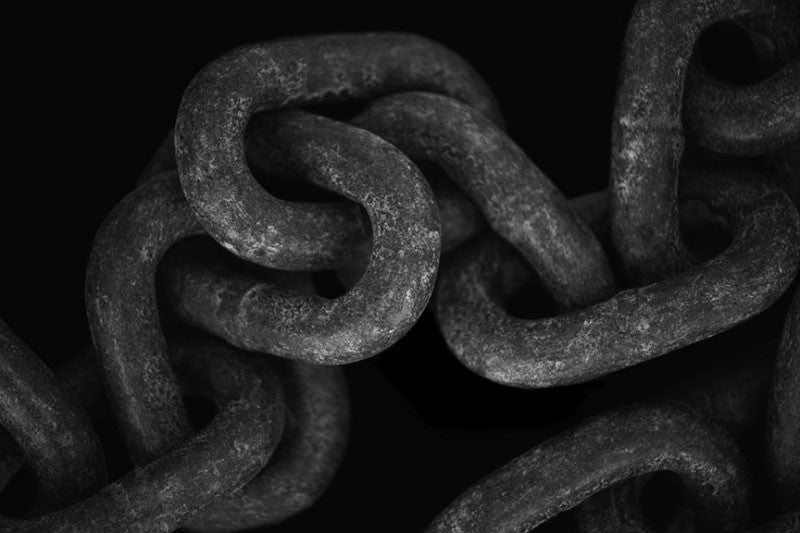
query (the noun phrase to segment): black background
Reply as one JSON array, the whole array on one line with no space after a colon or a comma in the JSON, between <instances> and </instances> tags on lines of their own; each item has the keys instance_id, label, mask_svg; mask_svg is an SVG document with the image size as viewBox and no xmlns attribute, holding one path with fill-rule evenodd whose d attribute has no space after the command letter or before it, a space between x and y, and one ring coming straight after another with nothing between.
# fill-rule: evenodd
<instances>
[{"instance_id":1,"label":"black background","mask_svg":"<svg viewBox=\"0 0 800 533\"><path fill-rule=\"evenodd\" d=\"M218 55L241 44L297 34L388 30L416 32L444 43L472 63L492 87L507 119L511 136L569 197L599 189L607 184L611 118L620 48L632 1L531 4L527 14L460 7L452 14L437 15L408 6L384 4L357 13L299 5L290 13L222 5L209 11L187 6L172 13L138 9L56 10L37 8L5 13L4 87L12 93L3 100L6 135L0 209L3 244L0 316L44 360L53 365L79 352L90 342L83 301L84 273L93 236L105 215L129 190L173 122L182 91L195 73ZM347 530L352 531L419 531L469 484L571 422L616 403L640 397L657 385L624 373L590 384L536 392L504 388L473 376L448 353L428 311L404 339L381 356L345 368L351 391L352 429L349 449L339 474L317 507L269 531ZM669 375L656 363L648 365L644 375L667 380Z\"/></svg>"}]
</instances>

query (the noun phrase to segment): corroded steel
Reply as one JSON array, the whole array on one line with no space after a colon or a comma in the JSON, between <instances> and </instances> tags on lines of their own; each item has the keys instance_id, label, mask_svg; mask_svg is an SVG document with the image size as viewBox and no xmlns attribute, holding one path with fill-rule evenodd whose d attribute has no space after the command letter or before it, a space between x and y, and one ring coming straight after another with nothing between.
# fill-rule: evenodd
<instances>
[{"instance_id":1,"label":"corroded steel","mask_svg":"<svg viewBox=\"0 0 800 533\"><path fill-rule=\"evenodd\" d=\"M612 128L611 172L608 189L568 200L511 137L489 87L467 62L440 44L409 34L385 33L298 37L242 46L209 63L188 84L170 131L130 193L111 211L97 232L87 268L85 300L93 348L53 372L0 321L0 488L30 465L37 493L14 517L0 516L0 531L229 531L274 525L312 507L330 485L344 454L351 419L342 366L371 357L394 345L417 321L434 293L432 309L447 345L466 368L501 385L537 389L585 382L652 360L675 365L672 352L728 331L773 307L796 281L800 260L800 8L795 0L639 0L627 29ZM668 470L682 478L687 499L671 520L670 531L797 531L800 500L800 295L795 288L780 340L685 373L648 403L616 408L567 429L477 482L434 519L428 532L526 531L573 507L579 528L588 533L653 531L642 506L644 488L656 471ZM736 25L753 41L764 77L738 87L714 77L697 55L702 32L723 20ZM92 423L112 415L134 468L109 485L102 446ZM549 316L516 317L508 300L531 281L540 284L553 305ZM738 447L757 429L768 472L756 477ZM216 410L208 423L193 428L187 394L209 399ZM776 503L770 514L748 524L749 495L767 491ZM356 104L346 122L321 115L319 104ZM320 291L314 272L330 270L342 286ZM285 191L306 191L322 201L295 201Z\"/></svg>"}]
</instances>

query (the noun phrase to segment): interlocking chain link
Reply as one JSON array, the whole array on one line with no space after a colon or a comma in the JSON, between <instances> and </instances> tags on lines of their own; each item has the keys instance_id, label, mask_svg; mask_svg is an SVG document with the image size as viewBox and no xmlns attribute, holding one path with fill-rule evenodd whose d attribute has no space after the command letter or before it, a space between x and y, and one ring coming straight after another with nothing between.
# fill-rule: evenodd
<instances>
[{"instance_id":1,"label":"interlocking chain link","mask_svg":"<svg viewBox=\"0 0 800 533\"><path fill-rule=\"evenodd\" d=\"M399 34L363 34L293 39L243 47L222 56L197 74L184 93L176 122L175 145L178 168L187 199L209 234L238 256L266 266L290 270L304 270L338 266L351 260L353 241L364 235L359 223L348 224L340 210L324 205L293 204L279 201L260 188L252 177L243 156L241 142L248 120L256 111L369 98L392 92L412 90L439 92L462 100L502 124L494 98L480 77L459 57L439 45L418 37Z\"/></svg>"},{"instance_id":2,"label":"interlocking chain link","mask_svg":"<svg viewBox=\"0 0 800 533\"><path fill-rule=\"evenodd\" d=\"M0 321L0 481L4 487L26 462L35 473L37 496L17 517L0 517L3 531L232 531L276 524L312 506L327 488L342 461L351 420L341 365L372 357L393 345L416 323L429 301L445 341L457 359L476 374L503 385L537 389L585 382L671 353L732 329L773 306L787 291L795 290L780 340L762 339L755 348L667 387L648 402L616 407L540 443L469 488L432 521L429 532L525 532L572 508L581 532L654 532L642 505L644 488L660 470L679 475L687 498L670 523L671 531L798 531L800 524L800 292L793 288L800 262L800 4L790 0L639 0L628 26L612 127L611 177L608 189L568 200L510 137L491 90L465 60L438 44L418 36L385 33L301 37L244 46L215 59L195 76L184 93L174 126L130 193L110 212L97 233L86 273L86 307L94 349L52 372ZM706 71L695 54L700 34L719 21L732 21L768 52L765 79L744 87L729 86ZM757 430L777 513L764 524L749 523L749 506L757 481L744 439ZM110 412L119 428L134 469L109 484L102 446L92 424ZM540 284L553 303L552 315L523 319L509 311L509 298L530 283ZM681 229L713 226L731 237L717 254L708 241L691 247ZM269 183L321 189L338 200L294 202L268 187ZM205 396L216 408L210 423L193 428L185 396ZM343 294L326 298L317 292L311 272L334 270ZM358 103L346 122L321 115L319 104Z\"/></svg>"},{"instance_id":3,"label":"interlocking chain link","mask_svg":"<svg viewBox=\"0 0 800 533\"><path fill-rule=\"evenodd\" d=\"M585 423L537 446L491 474L465 492L434 520L428 532L474 531L528 531L555 515L579 503L595 493L630 477L661 470L670 470L679 474L707 524L715 529L733 531L746 521L748 481L743 461L732 441L724 434L690 411L666 404L621 409Z\"/></svg>"},{"instance_id":4,"label":"interlocking chain link","mask_svg":"<svg viewBox=\"0 0 800 533\"><path fill-rule=\"evenodd\" d=\"M660 355L721 332L764 310L789 287L797 272L800 236L797 211L788 198L765 181L705 173L684 184L687 199L696 197L722 213L734 235L732 244L714 259L653 284L623 291L596 305L551 318L524 320L511 316L501 307L501 293L513 291L530 279L530 269L502 241L492 236L478 242L453 261L452 268L441 273L435 308L443 334L453 352L467 367L487 378L506 385L536 387L568 384L589 380ZM773 227L783 227L783 233L775 234Z\"/></svg>"},{"instance_id":5,"label":"interlocking chain link","mask_svg":"<svg viewBox=\"0 0 800 533\"><path fill-rule=\"evenodd\" d=\"M787 2L748 0L674 1L650 0L637 3L628 28L612 129L611 207L613 236L616 250L621 257L628 277L636 284L649 283L678 271L688 259L680 234L677 203L678 171L684 141L682 123L682 95L685 75L694 45L702 30L717 21L755 17L785 4L787 18L797 20L797 6ZM800 104L796 96L787 102L787 112L777 114L790 117L798 112ZM796 93L798 79L787 76L784 82ZM752 127L744 115L736 118Z\"/></svg>"}]
</instances>

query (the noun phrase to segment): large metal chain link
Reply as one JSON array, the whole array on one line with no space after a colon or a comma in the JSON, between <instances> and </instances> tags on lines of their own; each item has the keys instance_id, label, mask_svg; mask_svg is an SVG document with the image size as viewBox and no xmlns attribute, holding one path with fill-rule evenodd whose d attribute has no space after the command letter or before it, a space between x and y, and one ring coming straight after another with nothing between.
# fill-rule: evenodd
<instances>
[{"instance_id":1,"label":"large metal chain link","mask_svg":"<svg viewBox=\"0 0 800 533\"><path fill-rule=\"evenodd\" d=\"M569 200L509 136L491 90L466 61L437 43L406 34L361 34L302 37L244 46L215 59L194 77L183 96L174 126L131 192L110 212L97 233L86 273L86 305L94 352L51 371L0 321L0 484L5 487L26 462L35 473L37 495L17 517L0 517L3 531L233 531L279 523L312 506L328 487L343 458L350 420L342 365L374 356L392 346L416 323L429 301L447 346L465 367L496 383L524 389L583 383L671 353L737 327L775 304L795 283L800 263L800 4L791 0L639 0L628 26L613 121L609 189ZM577 528L587 533L656 531L643 510L643 488L662 471L679 475L687 500L670 520L670 531L798 531L800 527L800 292L796 289L781 335L659 391L650 402L616 408L551 437L471 486L431 522L428 532L523 532L573 508ZM694 55L702 32L720 21L733 21L770 52L765 79L743 88L715 80ZM750 524L748 511L755 481L744 435L755 432L779 513L766 524ZM110 412L117 424L134 468L109 484L102 445L91 423ZM509 298L530 283L540 284L553 303L551 316L519 317L508 306ZM713 226L731 237L718 253L708 242L690 245L685 229ZM186 395L205 396L217 409L209 423L194 427L186 405ZM271 188L280 183L325 191L325 201L293 201ZM311 272L334 270L343 292L333 298L317 293ZM346 122L317 113L319 104L358 103Z\"/></svg>"}]
</instances>

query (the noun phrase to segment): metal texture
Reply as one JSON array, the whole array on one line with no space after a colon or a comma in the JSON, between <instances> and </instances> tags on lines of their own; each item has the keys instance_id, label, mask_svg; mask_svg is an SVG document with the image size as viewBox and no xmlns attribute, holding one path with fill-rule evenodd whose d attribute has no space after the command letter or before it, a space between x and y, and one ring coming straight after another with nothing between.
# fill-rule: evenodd
<instances>
[{"instance_id":1,"label":"metal texture","mask_svg":"<svg viewBox=\"0 0 800 533\"><path fill-rule=\"evenodd\" d=\"M502 307L503 296L530 280L530 270L501 239L487 237L464 250L441 274L434 308L445 340L461 362L478 374L499 383L521 387L537 387L562 385L589 380L677 349L730 328L767 308L786 290L796 275L800 253L800 223L796 209L784 194L757 176L735 176L704 172L685 184L683 192L687 201L697 199L722 214L733 235L733 241L719 256L664 280L643 287L625 290L598 304L555 317L530 320L510 316Z\"/></svg>"},{"instance_id":2,"label":"metal texture","mask_svg":"<svg viewBox=\"0 0 800 533\"><path fill-rule=\"evenodd\" d=\"M275 372L286 397L287 416L281 441L268 464L243 487L202 511L188 523L188 527L193 531L216 532L233 531L278 523L310 507L328 486L340 463L346 442L349 423L349 411L345 383L340 369L272 358L268 359L240 352L218 340L208 339L193 339L178 347L178 357L192 356L199 351L214 353L227 353L246 359L249 366L260 373Z\"/></svg>"},{"instance_id":3,"label":"metal texture","mask_svg":"<svg viewBox=\"0 0 800 533\"><path fill-rule=\"evenodd\" d=\"M478 111L447 97L423 93L405 93L379 99L353 120L353 124L373 132L392 143L415 160L430 162L443 169L449 178L468 194L485 216L490 226L497 234L516 247L532 266L550 294L560 306L567 309L592 304L609 296L615 291L615 282L608 260L599 243L589 229L574 213L563 196L517 145Z\"/></svg>"},{"instance_id":4,"label":"metal texture","mask_svg":"<svg viewBox=\"0 0 800 533\"><path fill-rule=\"evenodd\" d=\"M682 100L685 74L696 42L701 32L715 22L766 14L783 4L764 0L714 0L702 2L692 1L641 0L636 4L627 31L612 129L613 138L611 184L611 200L612 230L616 251L621 257L627 275L634 284L650 283L676 273L684 267L688 259L680 234L677 201L679 165L683 149ZM770 94L771 102L782 102L779 96ZM797 112L797 106L787 105L790 111ZM740 115L741 122L753 125ZM796 123L788 112L787 120ZM797 102L790 94L787 100ZM724 117L714 117L721 123Z\"/></svg>"},{"instance_id":5,"label":"metal texture","mask_svg":"<svg viewBox=\"0 0 800 533\"><path fill-rule=\"evenodd\" d=\"M500 468L467 490L436 518L427 531L439 533L465 531L491 531L499 533L524 532L577 505L593 494L623 480L659 470L670 470L680 475L708 531L737 531L747 522L748 482L744 464L734 444L721 430L693 411L668 404L653 404L621 409L586 422L538 445Z\"/></svg>"},{"instance_id":6,"label":"metal texture","mask_svg":"<svg viewBox=\"0 0 800 533\"><path fill-rule=\"evenodd\" d=\"M761 427L761 418L765 410L770 379L775 360L776 342L760 342L754 347L735 354L726 354L693 374L668 385L656 395L668 400L687 404L718 424L734 439L741 449L747 442L748 434ZM593 496L581 504L576 511L576 519L579 529L586 533L651 533L658 530L649 522L642 509L643 491L648 480L647 476L641 476L630 481L615 485ZM691 509L683 506L672 519L671 530L689 533L703 530L696 522Z\"/></svg>"},{"instance_id":7,"label":"metal texture","mask_svg":"<svg viewBox=\"0 0 800 533\"><path fill-rule=\"evenodd\" d=\"M800 290L795 295L785 325L772 378L772 389L768 411L768 456L777 497L782 507L787 510L800 508L800 433Z\"/></svg>"},{"instance_id":8,"label":"metal texture","mask_svg":"<svg viewBox=\"0 0 800 533\"><path fill-rule=\"evenodd\" d=\"M52 373L7 326L0 320L0 361L3 370L0 374L0 423L19 446L29 465L34 469L37 480L37 500L31 511L40 514L72 503L92 494L106 483L106 471L103 451L97 436L84 413L77 407L71 397L62 390Z\"/></svg>"},{"instance_id":9,"label":"metal texture","mask_svg":"<svg viewBox=\"0 0 800 533\"><path fill-rule=\"evenodd\" d=\"M169 247L182 238L200 233L202 229L186 205L176 177L173 172L160 175L137 188L123 199L108 216L96 236L87 270L86 285L86 308L96 352L115 416L134 464L143 466L176 447L191 433L191 427L170 365L156 302L155 275L158 262Z\"/></svg>"},{"instance_id":10,"label":"metal texture","mask_svg":"<svg viewBox=\"0 0 800 533\"><path fill-rule=\"evenodd\" d=\"M55 532L126 531L149 532L174 530L211 502L230 493L252 478L267 463L279 441L284 424L284 409L281 390L275 377L241 358L209 350L190 353L177 352L173 360L177 373L189 389L210 397L216 405L217 412L212 422L199 433L149 464L139 467L85 499L49 514L24 520L0 517L0 526L5 531ZM251 431L254 424L261 430Z\"/></svg>"},{"instance_id":11,"label":"metal texture","mask_svg":"<svg viewBox=\"0 0 800 533\"><path fill-rule=\"evenodd\" d=\"M362 34L325 36L286 40L242 47L217 59L196 75L184 93L177 119L175 133L176 159L187 198L201 223L215 239L237 255L265 266L290 270L309 270L342 266L352 260L352 248L365 239L366 229L355 211L343 212L341 206L296 204L279 201L258 187L245 162L241 148L247 121L256 112L281 108L370 98L391 92L421 90L444 93L460 99L501 123L500 115L493 97L483 81L461 58L437 44L416 36L400 34Z\"/></svg>"},{"instance_id":12,"label":"metal texture","mask_svg":"<svg viewBox=\"0 0 800 533\"><path fill-rule=\"evenodd\" d=\"M340 369L245 354L213 338L181 335L170 339L170 357L173 362L194 358L210 361L221 358L245 361L244 370L261 376L274 387L276 377L286 398L286 417L280 441L268 465L255 475L246 486L236 491L222 501L204 509L190 521L192 531L229 531L277 523L306 509L316 501L328 485L340 462L346 441L349 423L346 388ZM101 386L101 376L90 352L67 363L55 371L64 389L68 390L83 410L92 414L92 418L100 419L108 409ZM9 436L0 439L0 449L10 450L3 456L7 466L1 479L3 486L26 460ZM180 384L182 393L191 392L194 387L184 379ZM129 528L138 527L135 518L126 523L118 522ZM81 499L81 493L73 493L72 499ZM86 497L103 486L100 482ZM76 462L78 468L85 466Z\"/></svg>"},{"instance_id":13,"label":"metal texture","mask_svg":"<svg viewBox=\"0 0 800 533\"><path fill-rule=\"evenodd\" d=\"M797 89L800 84L800 30L800 6L795 2L782 1L764 3L743 17L737 14L731 21L749 33L751 40L765 48L762 69L767 71L763 80L749 85L738 86L716 79L703 68L695 53L688 66L686 76L683 115L687 139L718 153L748 155L766 154L796 142L800 137L800 94Z\"/></svg>"},{"instance_id":14,"label":"metal texture","mask_svg":"<svg viewBox=\"0 0 800 533\"><path fill-rule=\"evenodd\" d=\"M36 496L12 517L0 516L0 531L230 531L275 525L308 509L324 494L342 461L350 423L347 391L340 365L361 361L392 347L417 322L429 301L444 340L460 363L495 383L521 388L553 387L590 381L642 363L670 362L675 351L738 328L761 313L774 313L800 269L800 3L790 0L638 0L627 30L612 126L611 174L608 189L568 200L507 133L494 96L479 75L459 55L423 37L390 33L300 37L243 46L216 59L197 73L183 94L174 125L130 193L110 212L98 231L87 266L85 302L94 349L52 372L0 321L0 487L8 487L27 464L35 477ZM643 489L659 471L674 472L682 481L687 501L670 518L669 531L797 531L800 499L800 295L796 287L780 338L739 354L726 354L683 374L650 402L614 408L541 443L472 486L432 521L428 532L523 532L573 508L581 531L654 532L644 509ZM716 78L701 60L698 44L707 29L722 21L733 23L754 43L763 76L743 87ZM92 423L111 414L118 427L133 468L109 485L103 451ZM531 282L543 287L550 315L518 316L508 301ZM193 425L186 395L199 395L214 403L210 423ZM748 523L751 496L766 491L776 501L768 514ZM326 104L356 104L345 121L324 116ZM319 290L318 271L331 271L341 283L330 293ZM755 431L762 460L748 456ZM765 461L764 475L750 475Z\"/></svg>"},{"instance_id":15,"label":"metal texture","mask_svg":"<svg viewBox=\"0 0 800 533\"><path fill-rule=\"evenodd\" d=\"M265 126L265 143L273 145L271 166L306 175L311 179L362 203L371 218L374 235L369 265L357 284L342 297L331 299L279 290L253 277L214 272L215 265L184 262L182 271L172 273L168 298L181 318L226 339L230 343L245 348L320 364L343 364L372 356L394 343L414 324L425 307L432 291L438 266L440 243L439 224L435 202L428 186L414 165L390 144L365 131L313 115L287 111L276 115Z\"/></svg>"}]
</instances>

